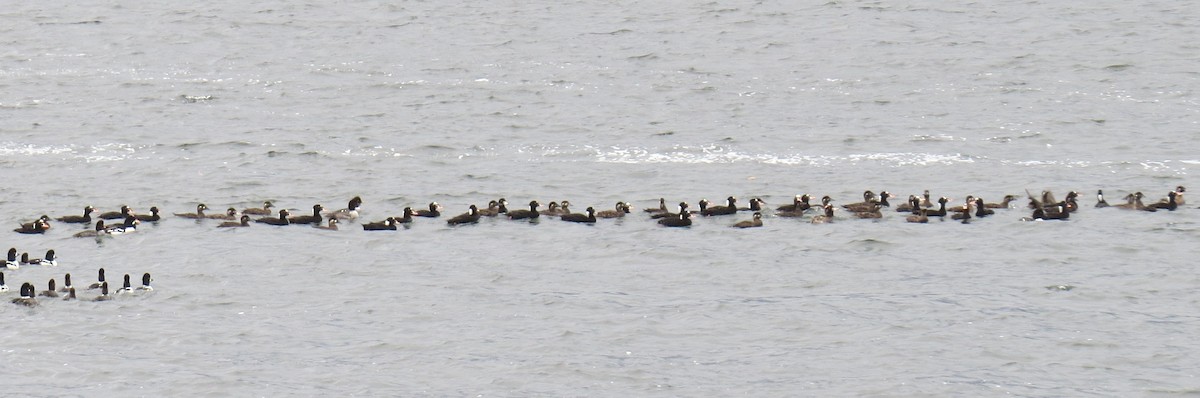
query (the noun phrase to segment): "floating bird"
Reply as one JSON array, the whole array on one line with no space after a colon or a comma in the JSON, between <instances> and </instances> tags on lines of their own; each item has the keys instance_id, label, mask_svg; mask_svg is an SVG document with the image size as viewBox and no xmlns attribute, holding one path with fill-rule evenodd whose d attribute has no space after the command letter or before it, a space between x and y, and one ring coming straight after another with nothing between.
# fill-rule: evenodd
<instances>
[{"instance_id":1,"label":"floating bird","mask_svg":"<svg viewBox=\"0 0 1200 398\"><path fill-rule=\"evenodd\" d=\"M745 228L760 227L763 225L761 212L755 212L753 215L752 220L746 220L735 223L732 227L737 228Z\"/></svg>"},{"instance_id":2,"label":"floating bird","mask_svg":"<svg viewBox=\"0 0 1200 398\"><path fill-rule=\"evenodd\" d=\"M596 223L596 213L593 207L589 207L585 210L586 214L581 213L577 213L565 214L561 216L561 220L570 222L583 223Z\"/></svg>"},{"instance_id":3,"label":"floating bird","mask_svg":"<svg viewBox=\"0 0 1200 398\"><path fill-rule=\"evenodd\" d=\"M58 221L66 223L77 223L90 224L92 219L91 215L94 211L94 208L91 206L86 206L84 209L84 214L81 216L73 215L63 216L55 219Z\"/></svg>"},{"instance_id":4,"label":"floating bird","mask_svg":"<svg viewBox=\"0 0 1200 398\"><path fill-rule=\"evenodd\" d=\"M477 223L480 217L477 206L471 204L467 212L459 215L447 220L448 225L472 224ZM436 205L434 202L431 206Z\"/></svg>"},{"instance_id":5,"label":"floating bird","mask_svg":"<svg viewBox=\"0 0 1200 398\"><path fill-rule=\"evenodd\" d=\"M596 213L596 217L601 218L621 218L630 213L631 211L631 206L623 201L617 203L614 210L608 210L600 211Z\"/></svg>"},{"instance_id":6,"label":"floating bird","mask_svg":"<svg viewBox=\"0 0 1200 398\"><path fill-rule=\"evenodd\" d=\"M423 217L435 218L441 216L441 206L436 202L431 202L428 206L428 210L420 210L414 211L414 216Z\"/></svg>"},{"instance_id":7,"label":"floating bird","mask_svg":"<svg viewBox=\"0 0 1200 398\"><path fill-rule=\"evenodd\" d=\"M397 228L394 217L390 217L383 221L363 224L362 225L363 229L367 231L386 230L397 230Z\"/></svg>"},{"instance_id":8,"label":"floating bird","mask_svg":"<svg viewBox=\"0 0 1200 398\"><path fill-rule=\"evenodd\" d=\"M289 225L288 217L289 213L286 209L279 209L279 217L266 217L255 220L256 222L279 226Z\"/></svg>"},{"instance_id":9,"label":"floating bird","mask_svg":"<svg viewBox=\"0 0 1200 398\"><path fill-rule=\"evenodd\" d=\"M531 219L537 219L540 215L538 208L541 205L536 200L529 202L529 210L520 209L516 210L510 210L507 214L508 218L512 220Z\"/></svg>"},{"instance_id":10,"label":"floating bird","mask_svg":"<svg viewBox=\"0 0 1200 398\"><path fill-rule=\"evenodd\" d=\"M195 213L177 213L173 215L181 218L196 219L202 219L207 218L203 212L209 208L204 204L202 203L197 205Z\"/></svg>"},{"instance_id":11,"label":"floating bird","mask_svg":"<svg viewBox=\"0 0 1200 398\"><path fill-rule=\"evenodd\" d=\"M244 214L240 217L240 221L235 222L231 221L222 223L217 226L219 228L242 227L249 227L251 219L249 215Z\"/></svg>"},{"instance_id":12,"label":"floating bird","mask_svg":"<svg viewBox=\"0 0 1200 398\"><path fill-rule=\"evenodd\" d=\"M247 208L242 210L242 215L270 215L274 213L270 208L274 207L272 201L265 201L262 208Z\"/></svg>"}]
</instances>

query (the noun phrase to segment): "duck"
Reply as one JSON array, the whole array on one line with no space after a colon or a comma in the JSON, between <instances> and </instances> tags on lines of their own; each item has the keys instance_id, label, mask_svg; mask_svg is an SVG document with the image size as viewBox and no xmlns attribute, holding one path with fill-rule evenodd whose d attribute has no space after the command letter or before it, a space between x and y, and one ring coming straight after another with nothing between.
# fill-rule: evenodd
<instances>
[{"instance_id":1,"label":"duck","mask_svg":"<svg viewBox=\"0 0 1200 398\"><path fill-rule=\"evenodd\" d=\"M539 201L534 200L529 203L529 210L520 209L508 211L507 214L508 218L512 220L532 219L537 219L540 215L538 208L540 205Z\"/></svg>"},{"instance_id":2,"label":"duck","mask_svg":"<svg viewBox=\"0 0 1200 398\"><path fill-rule=\"evenodd\" d=\"M1161 202L1155 203L1149 206L1156 209L1164 209L1169 211L1173 211L1177 209L1178 205L1177 200L1178 195L1176 191L1172 191L1168 193L1168 197L1166 202Z\"/></svg>"},{"instance_id":3,"label":"duck","mask_svg":"<svg viewBox=\"0 0 1200 398\"><path fill-rule=\"evenodd\" d=\"M338 219L332 218L327 221L327 225L321 225L317 224L312 227L317 228L315 229L330 230L335 231L339 230L338 225Z\"/></svg>"},{"instance_id":4,"label":"duck","mask_svg":"<svg viewBox=\"0 0 1200 398\"><path fill-rule=\"evenodd\" d=\"M920 203L920 199L917 200L918 207L913 210L913 214L905 218L908 223L928 223L929 219L926 213L928 211L919 207Z\"/></svg>"},{"instance_id":5,"label":"duck","mask_svg":"<svg viewBox=\"0 0 1200 398\"><path fill-rule=\"evenodd\" d=\"M20 228L34 228L38 222L43 222L50 223L50 216L42 215L42 217L38 217L31 222L25 223L20 224Z\"/></svg>"},{"instance_id":6,"label":"duck","mask_svg":"<svg viewBox=\"0 0 1200 398\"><path fill-rule=\"evenodd\" d=\"M803 194L794 196L793 204L783 205L776 208L777 212L802 212L809 209L811 207L809 204L810 198L808 194Z\"/></svg>"},{"instance_id":7,"label":"duck","mask_svg":"<svg viewBox=\"0 0 1200 398\"><path fill-rule=\"evenodd\" d=\"M20 297L12 299L11 302L15 304L29 307L33 307L38 305L37 301L34 297L35 291L35 287L30 283L27 282L22 284L20 291Z\"/></svg>"},{"instance_id":8,"label":"duck","mask_svg":"<svg viewBox=\"0 0 1200 398\"><path fill-rule=\"evenodd\" d=\"M796 197L793 204L778 207L776 215L780 217L802 217L807 210L811 208L810 202L810 195L804 194Z\"/></svg>"},{"instance_id":9,"label":"duck","mask_svg":"<svg viewBox=\"0 0 1200 398\"><path fill-rule=\"evenodd\" d=\"M974 206L975 202L975 197L972 195L967 195L966 199L963 206L955 206L948 209L949 212L956 213L961 213L969 211Z\"/></svg>"},{"instance_id":10,"label":"duck","mask_svg":"<svg viewBox=\"0 0 1200 398\"><path fill-rule=\"evenodd\" d=\"M44 234L47 229L50 229L50 225L47 221L39 219L29 224L23 225L19 228L14 229L14 231L23 234Z\"/></svg>"},{"instance_id":11,"label":"duck","mask_svg":"<svg viewBox=\"0 0 1200 398\"><path fill-rule=\"evenodd\" d=\"M243 227L249 227L251 219L249 215L242 214L239 221L230 221L221 223L216 227L220 228Z\"/></svg>"},{"instance_id":12,"label":"duck","mask_svg":"<svg viewBox=\"0 0 1200 398\"><path fill-rule=\"evenodd\" d=\"M679 208L680 207L679 211L675 216L662 218L658 220L658 224L667 227L688 227L692 225L691 214L686 209L688 204L680 202Z\"/></svg>"},{"instance_id":13,"label":"duck","mask_svg":"<svg viewBox=\"0 0 1200 398\"><path fill-rule=\"evenodd\" d=\"M396 223L403 224L407 224L412 222L414 213L412 207L404 207L401 217L394 217Z\"/></svg>"},{"instance_id":14,"label":"duck","mask_svg":"<svg viewBox=\"0 0 1200 398\"><path fill-rule=\"evenodd\" d=\"M9 291L9 289L4 280L4 273L0 271L0 292L5 292Z\"/></svg>"},{"instance_id":15,"label":"duck","mask_svg":"<svg viewBox=\"0 0 1200 398\"><path fill-rule=\"evenodd\" d=\"M1175 191L1177 195L1176 196L1176 202L1178 206L1182 206L1186 204L1184 197L1184 193L1186 192L1186 188L1183 186L1177 186Z\"/></svg>"},{"instance_id":16,"label":"duck","mask_svg":"<svg viewBox=\"0 0 1200 398\"><path fill-rule=\"evenodd\" d=\"M89 290L100 288L102 285L106 284L105 275L105 269L101 267L98 271L98 281L93 283L88 286Z\"/></svg>"},{"instance_id":17,"label":"duck","mask_svg":"<svg viewBox=\"0 0 1200 398\"><path fill-rule=\"evenodd\" d=\"M945 217L947 213L946 204L948 203L949 199L945 197L940 197L937 202L939 203L939 208L936 210L929 210L926 212L926 216L931 217Z\"/></svg>"},{"instance_id":18,"label":"duck","mask_svg":"<svg viewBox=\"0 0 1200 398\"><path fill-rule=\"evenodd\" d=\"M83 231L79 232L73 235L73 237L97 237L103 235L105 230L105 225L104 220L97 220L95 226L95 230Z\"/></svg>"},{"instance_id":19,"label":"duck","mask_svg":"<svg viewBox=\"0 0 1200 398\"><path fill-rule=\"evenodd\" d=\"M197 205L195 213L175 213L174 215L181 218L196 219L203 219L207 217L203 212L209 208L204 204L202 203Z\"/></svg>"},{"instance_id":20,"label":"duck","mask_svg":"<svg viewBox=\"0 0 1200 398\"><path fill-rule=\"evenodd\" d=\"M855 211L854 213L858 218L863 219L877 219L882 218L882 214L881 210L883 206L882 202L876 202L870 210L864 211Z\"/></svg>"},{"instance_id":21,"label":"duck","mask_svg":"<svg viewBox=\"0 0 1200 398\"><path fill-rule=\"evenodd\" d=\"M397 228L394 217L390 217L383 221L362 224L363 229L367 231L386 230L397 230Z\"/></svg>"},{"instance_id":22,"label":"duck","mask_svg":"<svg viewBox=\"0 0 1200 398\"><path fill-rule=\"evenodd\" d=\"M648 208L644 209L644 212L653 214L656 213L668 213L669 211L666 205L665 198L660 198L659 202L659 206L655 208Z\"/></svg>"},{"instance_id":23,"label":"duck","mask_svg":"<svg viewBox=\"0 0 1200 398\"><path fill-rule=\"evenodd\" d=\"M312 206L313 212L311 216L302 215L288 218L288 222L291 224L320 224L323 220L321 213L324 209L321 204L316 204ZM336 217L332 218L336 220Z\"/></svg>"},{"instance_id":24,"label":"duck","mask_svg":"<svg viewBox=\"0 0 1200 398\"><path fill-rule=\"evenodd\" d=\"M125 294L130 293L134 291L131 284L131 278L130 274L125 274L123 278L123 287L117 290L117 294Z\"/></svg>"},{"instance_id":25,"label":"duck","mask_svg":"<svg viewBox=\"0 0 1200 398\"><path fill-rule=\"evenodd\" d=\"M974 201L961 205L963 206L956 208L954 214L949 215L952 220L960 220L964 221L964 223L972 217L972 211L971 211L974 206Z\"/></svg>"},{"instance_id":26,"label":"duck","mask_svg":"<svg viewBox=\"0 0 1200 398\"><path fill-rule=\"evenodd\" d=\"M416 210L413 215L419 217L424 217L433 218L440 217L441 213L440 210L443 208L436 202L431 202L428 206L428 210Z\"/></svg>"},{"instance_id":27,"label":"duck","mask_svg":"<svg viewBox=\"0 0 1200 398\"><path fill-rule=\"evenodd\" d=\"M810 222L813 224L818 224L833 223L834 219L834 208L831 204L827 204L823 206L824 214L814 216Z\"/></svg>"},{"instance_id":28,"label":"duck","mask_svg":"<svg viewBox=\"0 0 1200 398\"><path fill-rule=\"evenodd\" d=\"M656 213L651 216L652 219L675 218L679 218L681 213L676 213L667 212L665 213ZM685 202L681 202L677 205L680 209L681 212L695 213L687 211L687 209L690 206ZM702 204L707 202L706 201L702 201Z\"/></svg>"},{"instance_id":29,"label":"duck","mask_svg":"<svg viewBox=\"0 0 1200 398\"><path fill-rule=\"evenodd\" d=\"M247 208L242 210L242 215L270 215L274 213L271 209L275 205L270 201L265 201L263 207L259 208Z\"/></svg>"},{"instance_id":30,"label":"duck","mask_svg":"<svg viewBox=\"0 0 1200 398\"><path fill-rule=\"evenodd\" d=\"M751 220L746 220L738 222L732 225L732 227L737 228L745 228L762 227L763 223L762 220L762 212L755 212L753 215Z\"/></svg>"},{"instance_id":31,"label":"duck","mask_svg":"<svg viewBox=\"0 0 1200 398\"><path fill-rule=\"evenodd\" d=\"M150 214L148 215L135 214L134 216L138 221L155 222L160 221L161 217L159 213L160 212L159 208L155 207L150 207Z\"/></svg>"},{"instance_id":32,"label":"duck","mask_svg":"<svg viewBox=\"0 0 1200 398\"><path fill-rule=\"evenodd\" d=\"M915 195L910 195L905 203L899 205L894 208L898 212L913 212L914 209L920 207L920 199Z\"/></svg>"},{"instance_id":33,"label":"duck","mask_svg":"<svg viewBox=\"0 0 1200 398\"><path fill-rule=\"evenodd\" d=\"M271 225L282 226L289 225L290 223L288 219L289 212L285 209L280 209L278 213L280 215L277 217L265 217L254 220L259 223L263 223Z\"/></svg>"},{"instance_id":34,"label":"duck","mask_svg":"<svg viewBox=\"0 0 1200 398\"><path fill-rule=\"evenodd\" d=\"M1010 207L1010 203L1018 198L1016 195L1005 195L1000 203L986 203L983 207L991 209L1001 208L1006 209Z\"/></svg>"},{"instance_id":35,"label":"duck","mask_svg":"<svg viewBox=\"0 0 1200 398\"><path fill-rule=\"evenodd\" d=\"M107 220L116 219L123 219L130 214L131 210L128 206L122 205L119 212L106 212L99 215L98 218Z\"/></svg>"},{"instance_id":36,"label":"duck","mask_svg":"<svg viewBox=\"0 0 1200 398\"><path fill-rule=\"evenodd\" d=\"M1118 205L1112 205L1111 207L1119 209L1130 210L1136 209L1137 204L1135 198L1135 194L1127 194L1124 198L1126 201L1126 203L1116 204Z\"/></svg>"},{"instance_id":37,"label":"duck","mask_svg":"<svg viewBox=\"0 0 1200 398\"><path fill-rule=\"evenodd\" d=\"M468 212L456 216L447 220L448 225L472 224L477 223L480 217L478 209L476 205L470 205ZM437 205L435 203L430 205Z\"/></svg>"},{"instance_id":38,"label":"duck","mask_svg":"<svg viewBox=\"0 0 1200 398\"><path fill-rule=\"evenodd\" d=\"M46 253L44 258L39 259L37 258L28 260L28 263L32 265L57 266L58 264L56 255L55 250L51 249L46 252Z\"/></svg>"},{"instance_id":39,"label":"duck","mask_svg":"<svg viewBox=\"0 0 1200 398\"><path fill-rule=\"evenodd\" d=\"M596 213L596 217L601 218L621 218L630 213L631 209L630 205L622 201L618 201L614 209L615 210L608 210L600 211Z\"/></svg>"},{"instance_id":40,"label":"duck","mask_svg":"<svg viewBox=\"0 0 1200 398\"><path fill-rule=\"evenodd\" d=\"M108 301L112 299L112 298L109 294L108 282L103 282L99 288L101 289L101 294L93 299L93 301Z\"/></svg>"},{"instance_id":41,"label":"duck","mask_svg":"<svg viewBox=\"0 0 1200 398\"><path fill-rule=\"evenodd\" d=\"M78 299L77 298L76 292L75 288L69 288L65 297L64 296L64 301L69 301Z\"/></svg>"},{"instance_id":42,"label":"duck","mask_svg":"<svg viewBox=\"0 0 1200 398\"><path fill-rule=\"evenodd\" d=\"M489 201L487 209L480 210L480 215L488 217L495 217L501 214L507 213L507 200L503 198L502 199Z\"/></svg>"},{"instance_id":43,"label":"duck","mask_svg":"<svg viewBox=\"0 0 1200 398\"><path fill-rule=\"evenodd\" d=\"M63 286L58 290L61 292L66 292L73 288L72 282L71 279L71 275L70 273L66 273L64 277L64 282Z\"/></svg>"},{"instance_id":44,"label":"duck","mask_svg":"<svg viewBox=\"0 0 1200 398\"><path fill-rule=\"evenodd\" d=\"M1151 212L1156 212L1158 208L1144 205L1142 199L1144 198L1144 194L1140 191L1135 193L1133 198L1134 200L1134 209L1139 210Z\"/></svg>"},{"instance_id":45,"label":"duck","mask_svg":"<svg viewBox=\"0 0 1200 398\"><path fill-rule=\"evenodd\" d=\"M564 200L557 203L551 202L546 211L542 212L543 215L552 216L561 216L567 214L571 214L569 207L571 202Z\"/></svg>"},{"instance_id":46,"label":"duck","mask_svg":"<svg viewBox=\"0 0 1200 398\"><path fill-rule=\"evenodd\" d=\"M64 216L56 218L56 220L65 223L75 223L90 224L92 219L91 215L94 211L94 208L91 206L86 206L84 209L84 214L81 216L76 215L72 215Z\"/></svg>"},{"instance_id":47,"label":"duck","mask_svg":"<svg viewBox=\"0 0 1200 398\"><path fill-rule=\"evenodd\" d=\"M1059 204L1053 206L1053 208L1046 210L1042 208L1035 209L1031 217L1021 219L1026 221L1043 220L1069 220L1070 212L1066 210L1064 205Z\"/></svg>"},{"instance_id":48,"label":"duck","mask_svg":"<svg viewBox=\"0 0 1200 398\"><path fill-rule=\"evenodd\" d=\"M20 265L18 261L17 253L17 249L13 248L10 248L7 254L7 259L5 263L6 268L13 270L19 269Z\"/></svg>"},{"instance_id":49,"label":"duck","mask_svg":"<svg viewBox=\"0 0 1200 398\"><path fill-rule=\"evenodd\" d=\"M921 198L920 207L925 208L933 208L933 203L931 200L931 196L930 191L927 189L923 191Z\"/></svg>"},{"instance_id":50,"label":"duck","mask_svg":"<svg viewBox=\"0 0 1200 398\"><path fill-rule=\"evenodd\" d=\"M540 213L545 215L550 216L558 215L558 211L559 203L551 201L548 205L546 210Z\"/></svg>"},{"instance_id":51,"label":"duck","mask_svg":"<svg viewBox=\"0 0 1200 398\"><path fill-rule=\"evenodd\" d=\"M749 206L745 207L739 207L738 210L741 211L749 211L760 212L763 208L763 206L767 204L760 198L755 197L749 200Z\"/></svg>"},{"instance_id":52,"label":"duck","mask_svg":"<svg viewBox=\"0 0 1200 398\"><path fill-rule=\"evenodd\" d=\"M362 204L362 199L358 195L348 201L347 209L340 209L329 214L329 217L347 220L356 220L359 216L359 209Z\"/></svg>"},{"instance_id":53,"label":"duck","mask_svg":"<svg viewBox=\"0 0 1200 398\"><path fill-rule=\"evenodd\" d=\"M142 285L136 289L142 291L152 291L155 289L151 285L151 281L152 281L150 273L144 273L142 277Z\"/></svg>"},{"instance_id":54,"label":"duck","mask_svg":"<svg viewBox=\"0 0 1200 398\"><path fill-rule=\"evenodd\" d=\"M974 216L978 218L982 218L994 214L994 210L987 208L985 201L981 198L975 198L975 211Z\"/></svg>"},{"instance_id":55,"label":"duck","mask_svg":"<svg viewBox=\"0 0 1200 398\"><path fill-rule=\"evenodd\" d=\"M1101 208L1110 207L1109 203L1105 200L1102 190L1098 190L1097 193L1097 202L1095 206L1095 208Z\"/></svg>"},{"instance_id":56,"label":"duck","mask_svg":"<svg viewBox=\"0 0 1200 398\"><path fill-rule=\"evenodd\" d=\"M581 213L577 213L565 214L561 216L561 220L570 222L583 223L595 223L597 219L596 216L596 212L593 207L589 207L585 210L587 214Z\"/></svg>"},{"instance_id":57,"label":"duck","mask_svg":"<svg viewBox=\"0 0 1200 398\"><path fill-rule=\"evenodd\" d=\"M103 232L108 235L121 235L136 232L137 226L140 222L132 215L127 216L122 224L117 226L107 226Z\"/></svg>"},{"instance_id":58,"label":"duck","mask_svg":"<svg viewBox=\"0 0 1200 398\"><path fill-rule=\"evenodd\" d=\"M239 219L238 214L236 209L230 206L224 213L220 214L206 215L206 218L210 219L229 220L235 220Z\"/></svg>"},{"instance_id":59,"label":"duck","mask_svg":"<svg viewBox=\"0 0 1200 398\"><path fill-rule=\"evenodd\" d=\"M731 196L727 198L727 206L706 206L701 210L701 215L707 216L728 215L735 214L738 209L736 205L736 197Z\"/></svg>"},{"instance_id":60,"label":"duck","mask_svg":"<svg viewBox=\"0 0 1200 398\"><path fill-rule=\"evenodd\" d=\"M56 284L55 279L51 278L48 284L48 289L39 293L38 296L49 297L59 297L58 293L56 289Z\"/></svg>"},{"instance_id":61,"label":"duck","mask_svg":"<svg viewBox=\"0 0 1200 398\"><path fill-rule=\"evenodd\" d=\"M875 193L869 189L863 192L863 201L859 202L842 205L842 208L852 211L866 211L872 208L877 201Z\"/></svg>"}]
</instances>

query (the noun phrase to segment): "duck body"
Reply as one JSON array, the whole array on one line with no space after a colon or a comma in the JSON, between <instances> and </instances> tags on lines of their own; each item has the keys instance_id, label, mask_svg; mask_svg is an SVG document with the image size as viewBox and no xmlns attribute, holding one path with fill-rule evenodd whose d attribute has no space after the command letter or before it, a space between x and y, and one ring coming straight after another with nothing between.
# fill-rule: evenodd
<instances>
[{"instance_id":1,"label":"duck body","mask_svg":"<svg viewBox=\"0 0 1200 398\"><path fill-rule=\"evenodd\" d=\"M191 219L203 219L207 218L203 211L208 210L208 207L202 203L197 205L196 212L194 213L179 213L173 214L177 217Z\"/></svg>"},{"instance_id":2,"label":"duck body","mask_svg":"<svg viewBox=\"0 0 1200 398\"><path fill-rule=\"evenodd\" d=\"M529 210L520 209L507 211L508 218L512 220L535 219L539 218L540 214L538 208L540 205L538 201L534 200L529 203Z\"/></svg>"},{"instance_id":3,"label":"duck body","mask_svg":"<svg viewBox=\"0 0 1200 398\"><path fill-rule=\"evenodd\" d=\"M432 218L440 217L441 213L441 206L436 202L431 202L428 206L428 210L417 210L413 212L413 216L419 217L423 217Z\"/></svg>"},{"instance_id":4,"label":"duck body","mask_svg":"<svg viewBox=\"0 0 1200 398\"><path fill-rule=\"evenodd\" d=\"M359 216L359 209L362 204L362 199L358 196L356 196L348 202L347 208L338 210L329 214L329 217L345 220L356 220Z\"/></svg>"},{"instance_id":5,"label":"duck body","mask_svg":"<svg viewBox=\"0 0 1200 398\"><path fill-rule=\"evenodd\" d=\"M244 227L249 227L251 219L249 215L243 214L240 218L240 220L236 222L231 221L222 223L217 226L219 228Z\"/></svg>"},{"instance_id":6,"label":"duck body","mask_svg":"<svg viewBox=\"0 0 1200 398\"><path fill-rule=\"evenodd\" d=\"M289 212L285 209L279 209L279 217L267 217L261 218L254 220L258 223L262 223L270 225L281 226L291 225L288 218Z\"/></svg>"},{"instance_id":7,"label":"duck body","mask_svg":"<svg viewBox=\"0 0 1200 398\"><path fill-rule=\"evenodd\" d=\"M316 203L313 207L313 211L312 215L304 215L292 217L288 220L290 224L318 224L322 222L324 218L321 213L324 209L322 205Z\"/></svg>"},{"instance_id":8,"label":"duck body","mask_svg":"<svg viewBox=\"0 0 1200 398\"><path fill-rule=\"evenodd\" d=\"M686 203L680 203L680 210L675 216L662 218L658 220L658 224L667 227L688 227L692 225L691 214L686 209Z\"/></svg>"},{"instance_id":9,"label":"duck body","mask_svg":"<svg viewBox=\"0 0 1200 398\"><path fill-rule=\"evenodd\" d=\"M98 218L106 220L119 219L123 219L130 214L131 210L128 206L122 205L119 212L109 212L101 213Z\"/></svg>"},{"instance_id":10,"label":"duck body","mask_svg":"<svg viewBox=\"0 0 1200 398\"><path fill-rule=\"evenodd\" d=\"M595 223L597 219L596 216L595 211L593 207L588 207L586 210L586 214L582 213L577 213L565 214L561 216L561 220L570 222L583 223Z\"/></svg>"},{"instance_id":11,"label":"duck body","mask_svg":"<svg viewBox=\"0 0 1200 398\"><path fill-rule=\"evenodd\" d=\"M270 208L274 207L272 201L265 201L262 208L247 208L242 210L242 215L270 215L274 213Z\"/></svg>"},{"instance_id":12,"label":"duck body","mask_svg":"<svg viewBox=\"0 0 1200 398\"><path fill-rule=\"evenodd\" d=\"M736 223L731 227L738 228L747 228L762 227L763 224L762 219L762 212L755 212L751 220L746 220Z\"/></svg>"},{"instance_id":13,"label":"duck body","mask_svg":"<svg viewBox=\"0 0 1200 398\"><path fill-rule=\"evenodd\" d=\"M86 206L84 209L84 213L82 216L74 215L64 216L55 219L58 221L66 223L75 223L90 224L92 220L91 214L94 212L94 208L91 206Z\"/></svg>"},{"instance_id":14,"label":"duck body","mask_svg":"<svg viewBox=\"0 0 1200 398\"><path fill-rule=\"evenodd\" d=\"M390 217L383 221L363 224L362 225L363 229L366 231L391 230L395 231L397 228L394 217Z\"/></svg>"},{"instance_id":15,"label":"duck body","mask_svg":"<svg viewBox=\"0 0 1200 398\"><path fill-rule=\"evenodd\" d=\"M229 207L223 214L218 214L206 215L206 218L210 219L225 220L237 220L239 219L236 208Z\"/></svg>"},{"instance_id":16,"label":"duck body","mask_svg":"<svg viewBox=\"0 0 1200 398\"><path fill-rule=\"evenodd\" d=\"M109 235L120 235L132 233L137 231L137 226L140 222L132 215L127 216L122 224L115 226L109 226L104 229L104 234Z\"/></svg>"},{"instance_id":17,"label":"duck body","mask_svg":"<svg viewBox=\"0 0 1200 398\"><path fill-rule=\"evenodd\" d=\"M139 214L134 216L138 221L155 222L161 220L160 212L159 208L155 207L150 207L150 214L148 215Z\"/></svg>"},{"instance_id":18,"label":"duck body","mask_svg":"<svg viewBox=\"0 0 1200 398\"><path fill-rule=\"evenodd\" d=\"M468 212L456 216L447 220L448 225L472 224L477 223L480 217L478 209L476 205L470 205Z\"/></svg>"},{"instance_id":19,"label":"duck body","mask_svg":"<svg viewBox=\"0 0 1200 398\"><path fill-rule=\"evenodd\" d=\"M613 210L607 210L596 212L596 217L601 218L621 218L630 213L631 211L631 206L623 201L622 202L618 202Z\"/></svg>"},{"instance_id":20,"label":"duck body","mask_svg":"<svg viewBox=\"0 0 1200 398\"><path fill-rule=\"evenodd\" d=\"M738 210L736 203L736 198L732 196L727 198L727 206L702 206L701 215L708 216L728 215L735 214Z\"/></svg>"}]
</instances>

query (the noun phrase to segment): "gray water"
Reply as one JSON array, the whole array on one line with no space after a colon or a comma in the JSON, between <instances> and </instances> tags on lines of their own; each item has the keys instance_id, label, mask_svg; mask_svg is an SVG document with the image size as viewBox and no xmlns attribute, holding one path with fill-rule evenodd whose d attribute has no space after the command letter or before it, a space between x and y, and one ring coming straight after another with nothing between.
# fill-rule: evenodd
<instances>
[{"instance_id":1,"label":"gray water","mask_svg":"<svg viewBox=\"0 0 1200 398\"><path fill-rule=\"evenodd\" d=\"M1156 200L1178 185L1195 185L1188 172L1196 165L1199 9L1187 1L1125 2L1105 0L1086 4L1036 1L1007 4L926 2L398 2L394 4L258 2L10 4L0 11L0 163L6 191L0 202L6 224L129 205L140 212L157 205L168 217L133 234L97 240L70 237L82 227L57 223L44 237L7 233L6 244L35 255L54 248L61 265L5 271L10 296L26 280L39 287L69 271L82 287L104 266L111 281L152 272L156 291L103 302L43 300L37 308L0 305L0 386L6 392L37 396L268 396L334 394L376 396L1120 396L1199 394L1197 239L1200 229L1194 201L1179 211L1153 214L1091 208L1093 191L1104 188L1111 202L1137 190ZM865 189L999 200L1004 194L1081 191L1084 207L1067 222L1022 222L1024 200L986 220L908 224L895 212L878 221L843 219L825 226L767 215L763 229L737 230L726 227L749 214L699 219L689 230L661 229L639 210L658 203L759 196L774 208L802 192L854 203ZM421 219L399 232L364 232L353 222L336 231L258 225L235 231L169 216L205 203L215 211L259 205L266 199L304 214L315 203L339 209L355 194L364 197L363 220L376 221L437 200L451 216L503 196L513 203L570 199L575 210L629 200L639 208L631 217L584 226L546 218L535 224L498 219L452 229L439 219Z\"/></svg>"}]
</instances>

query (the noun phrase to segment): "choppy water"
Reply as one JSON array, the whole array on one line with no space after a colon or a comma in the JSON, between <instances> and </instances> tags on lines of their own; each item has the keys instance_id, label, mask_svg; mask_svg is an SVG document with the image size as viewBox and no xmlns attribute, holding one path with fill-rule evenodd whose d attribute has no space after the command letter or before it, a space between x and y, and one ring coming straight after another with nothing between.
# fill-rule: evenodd
<instances>
[{"instance_id":1,"label":"choppy water","mask_svg":"<svg viewBox=\"0 0 1200 398\"><path fill-rule=\"evenodd\" d=\"M768 215L761 230L726 228L747 215L702 220L686 231L662 229L642 215L585 227L548 219L532 224L492 220L454 230L433 219L394 233L366 233L352 223L336 233L300 227L217 230L214 223L169 218L132 235L99 241L71 238L72 226L58 225L43 237L6 233L8 246L35 254L56 248L63 265L4 272L10 289L69 273L83 286L104 266L112 280L151 271L157 291L104 303L44 301L37 309L1 305L0 367L3 390L26 395L227 395L514 396L1176 395L1198 393L1197 295L1198 209L1150 214L1091 208L1090 192L1105 188L1111 201L1136 190L1156 199L1177 185L1194 186L1189 173L1197 164L1197 9L1186 1L1106 2L1089 3L783 2L259 3L118 4L86 1L66 8L14 3L0 12L0 173L7 186L0 207L9 225L41 215L77 214L84 205L189 212L201 201L216 210L271 201L302 213L318 202L332 209L361 194L370 221L438 200L451 215L502 196L513 202L563 200L604 209L623 199L643 208L658 202L761 196L774 208L799 193L828 194L847 204L867 189L989 199L1043 189L1084 192L1084 208L1065 223L1022 223L1019 208L973 223L906 224L894 213L882 220L813 225Z\"/></svg>"}]
</instances>

